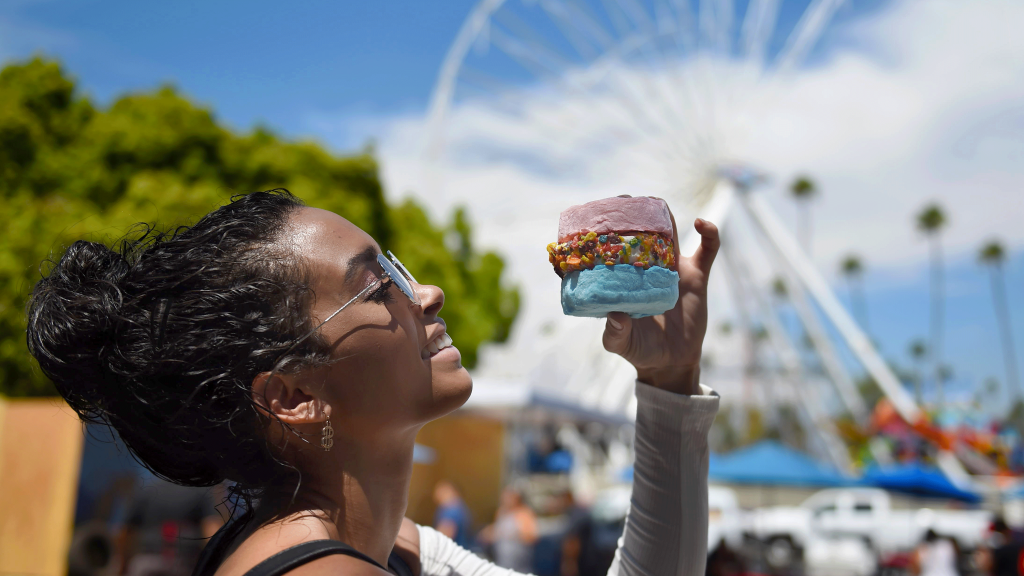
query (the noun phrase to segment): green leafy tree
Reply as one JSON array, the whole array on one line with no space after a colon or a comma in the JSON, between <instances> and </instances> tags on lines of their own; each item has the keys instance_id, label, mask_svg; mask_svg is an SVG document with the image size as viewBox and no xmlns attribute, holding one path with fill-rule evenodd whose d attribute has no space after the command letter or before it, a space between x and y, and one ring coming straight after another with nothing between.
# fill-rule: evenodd
<instances>
[{"instance_id":1,"label":"green leafy tree","mask_svg":"<svg viewBox=\"0 0 1024 576\"><path fill-rule=\"evenodd\" d=\"M938 407L941 409L944 402L944 380L941 373L943 346L943 331L945 304L944 299L944 272L941 239L941 232L947 224L945 213L941 206L933 203L925 207L918 215L916 221L918 230L928 236L931 266L930 297L931 311L930 320L931 344L931 360L934 368Z\"/></svg>"},{"instance_id":2,"label":"green leafy tree","mask_svg":"<svg viewBox=\"0 0 1024 576\"><path fill-rule=\"evenodd\" d=\"M441 285L446 295L445 319L468 367L475 365L479 344L506 340L519 306L518 292L503 280L504 262L496 253L475 251L471 243L472 229L463 212L457 210L449 224L436 225L412 199L393 206L386 202L375 158L368 152L338 158L314 142L283 140L264 128L240 135L220 125L211 111L191 102L171 87L124 96L104 111L76 92L74 83L55 62L37 58L0 69L0 204L6 217L0 236L0 393L13 396L53 394L51 385L44 379L26 350L24 313L27 297L40 274L39 264L77 238L113 242L140 221L165 229L193 222L237 193L286 187L310 205L334 211L367 231L384 247L400 255L420 281ZM445 239L453 233L460 243L450 250Z\"/></svg>"}]
</instances>

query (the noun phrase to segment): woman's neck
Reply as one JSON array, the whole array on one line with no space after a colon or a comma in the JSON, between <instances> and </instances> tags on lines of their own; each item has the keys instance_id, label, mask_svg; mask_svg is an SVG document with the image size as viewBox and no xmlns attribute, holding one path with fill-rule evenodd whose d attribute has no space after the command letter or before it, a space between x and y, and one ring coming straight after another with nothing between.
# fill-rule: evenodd
<instances>
[{"instance_id":1,"label":"woman's neck","mask_svg":"<svg viewBox=\"0 0 1024 576\"><path fill-rule=\"evenodd\" d=\"M328 537L342 541L369 556L385 566L394 545L406 511L411 472L415 432L397 437L368 442L366 437L350 442L336 436L332 451L313 454L305 463L302 484L293 502L289 496L281 506L273 506L274 523L318 522L326 528Z\"/></svg>"}]
</instances>

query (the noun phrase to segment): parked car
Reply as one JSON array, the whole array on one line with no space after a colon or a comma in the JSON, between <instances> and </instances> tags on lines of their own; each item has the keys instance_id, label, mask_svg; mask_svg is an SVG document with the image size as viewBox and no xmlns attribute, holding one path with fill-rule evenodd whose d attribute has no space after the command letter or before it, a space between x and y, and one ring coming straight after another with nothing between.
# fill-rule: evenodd
<instances>
[{"instance_id":1,"label":"parked car","mask_svg":"<svg viewBox=\"0 0 1024 576\"><path fill-rule=\"evenodd\" d=\"M735 491L724 486L708 485L708 509L709 513L708 528L708 554L712 553L716 548L724 542L731 550L739 550L743 543L746 512L740 509Z\"/></svg>"},{"instance_id":2,"label":"parked car","mask_svg":"<svg viewBox=\"0 0 1024 576\"><path fill-rule=\"evenodd\" d=\"M812 534L803 551L803 573L807 576L872 576L877 572L878 566L876 554L863 539L849 536L825 536Z\"/></svg>"},{"instance_id":3,"label":"parked car","mask_svg":"<svg viewBox=\"0 0 1024 576\"><path fill-rule=\"evenodd\" d=\"M824 490L813 495L798 507L772 507L758 510L750 517L750 533L766 544L766 560L775 567L786 565L804 549L813 536L836 537L853 537L862 540L876 555L893 553L911 549L921 542L926 531L931 529L941 536L951 538L962 553L976 548L982 543L992 519L991 513L983 510L938 510L926 508L915 510L893 510L888 492L872 488L843 488Z\"/></svg>"}]
</instances>

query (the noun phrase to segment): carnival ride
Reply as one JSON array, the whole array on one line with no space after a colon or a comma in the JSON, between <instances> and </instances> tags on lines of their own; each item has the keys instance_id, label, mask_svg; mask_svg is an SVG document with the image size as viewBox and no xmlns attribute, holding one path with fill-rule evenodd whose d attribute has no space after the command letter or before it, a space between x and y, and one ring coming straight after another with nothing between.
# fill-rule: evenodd
<instances>
[{"instance_id":1,"label":"carnival ride","mask_svg":"<svg viewBox=\"0 0 1024 576\"><path fill-rule=\"evenodd\" d=\"M963 441L933 425L911 396L758 188L771 186L771 178L743 162L744 141L760 128L758 118L778 103L781 88L804 64L843 3L839 0L788 3L767 0L481 0L465 20L443 62L430 104L421 183L440 205L467 205L483 231L481 240L505 251L515 275L527 281L526 300L508 351L490 350L481 371L487 377L528 379L535 388L571 397L594 411L632 414L632 367L602 349L599 329L587 329L587 321L563 317L557 307L555 279L530 239L547 238L560 210L571 204L622 193L664 196L677 214L699 215L719 224L724 239L719 268L732 310L711 310L740 324L739 378L745 402L759 395L772 412L781 404L792 403L806 431L814 436L810 449L849 473L853 464L834 422L844 412L861 431L870 426L872 413L851 376L852 358L881 390L892 414L937 447L937 463L956 482L970 482L966 469L986 475L998 471L979 451L983 445ZM771 284L781 277L799 326L784 318ZM505 201L475 202L480 188L509 188ZM691 230L681 241L681 253L691 254L699 240ZM705 378L712 385L727 372L709 368ZM806 354L795 341L804 333L814 353Z\"/></svg>"}]
</instances>

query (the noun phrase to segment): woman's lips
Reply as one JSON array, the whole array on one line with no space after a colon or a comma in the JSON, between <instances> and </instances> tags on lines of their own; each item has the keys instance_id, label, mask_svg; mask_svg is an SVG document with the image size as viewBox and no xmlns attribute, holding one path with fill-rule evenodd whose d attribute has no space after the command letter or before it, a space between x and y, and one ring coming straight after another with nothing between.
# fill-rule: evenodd
<instances>
[{"instance_id":1,"label":"woman's lips","mask_svg":"<svg viewBox=\"0 0 1024 576\"><path fill-rule=\"evenodd\" d=\"M439 354L449 348L454 348L452 338L445 332L443 332L436 337L421 350L421 358L426 359L431 358Z\"/></svg>"},{"instance_id":2,"label":"woman's lips","mask_svg":"<svg viewBox=\"0 0 1024 576\"><path fill-rule=\"evenodd\" d=\"M426 360L434 361L435 359L440 360L450 359L457 360L461 360L461 352L454 346L448 346L435 353L430 353Z\"/></svg>"}]
</instances>

